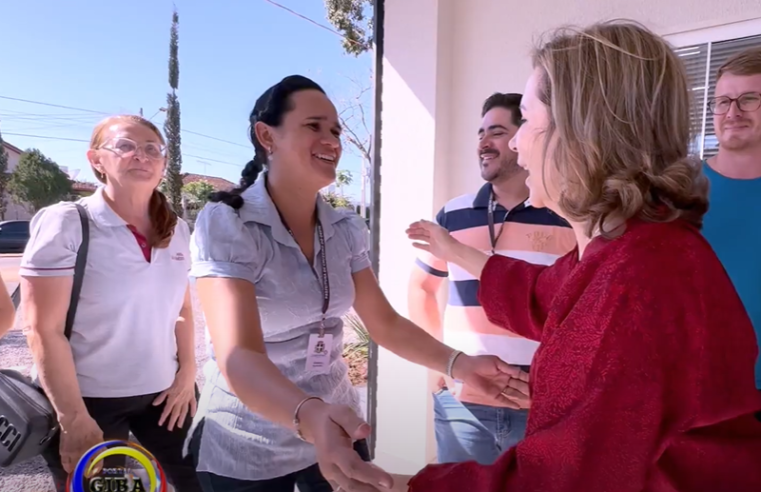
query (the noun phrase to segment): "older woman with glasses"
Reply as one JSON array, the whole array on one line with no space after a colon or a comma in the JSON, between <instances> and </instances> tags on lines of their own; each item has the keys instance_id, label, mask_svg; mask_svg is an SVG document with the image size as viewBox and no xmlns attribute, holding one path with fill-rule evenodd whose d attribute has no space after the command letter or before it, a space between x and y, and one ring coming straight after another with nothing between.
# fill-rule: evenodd
<instances>
[{"instance_id":1,"label":"older woman with glasses","mask_svg":"<svg viewBox=\"0 0 761 492\"><path fill-rule=\"evenodd\" d=\"M189 226L172 211L162 193L157 190L166 166L164 140L159 130L149 121L137 116L114 116L102 121L94 130L87 157L97 178L105 185L77 203L85 209L90 229L87 263L70 337L65 336L64 326L69 310L77 253L84 239L77 205L65 201L38 211L31 223L31 237L22 260L20 273L25 327L40 382L55 409L61 430L44 454L59 492L64 492L67 477L87 449L106 440L128 440L130 432L157 458L178 492L200 491L191 459L182 457L183 442L196 407L194 330L188 278L189 262Z\"/></svg>"}]
</instances>

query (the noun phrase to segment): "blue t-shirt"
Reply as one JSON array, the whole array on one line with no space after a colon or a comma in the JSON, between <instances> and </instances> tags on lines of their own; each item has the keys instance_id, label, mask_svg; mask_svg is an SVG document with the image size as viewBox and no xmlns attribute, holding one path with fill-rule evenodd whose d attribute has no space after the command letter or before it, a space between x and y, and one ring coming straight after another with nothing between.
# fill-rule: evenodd
<instances>
[{"instance_id":1,"label":"blue t-shirt","mask_svg":"<svg viewBox=\"0 0 761 492\"><path fill-rule=\"evenodd\" d=\"M728 178L718 173L706 164L704 170L710 182L709 210L704 219L703 233L723 264L745 306L753 325L761 348L761 221L761 178L745 180ZM761 356L756 363L755 377L757 388L761 389Z\"/></svg>"}]
</instances>

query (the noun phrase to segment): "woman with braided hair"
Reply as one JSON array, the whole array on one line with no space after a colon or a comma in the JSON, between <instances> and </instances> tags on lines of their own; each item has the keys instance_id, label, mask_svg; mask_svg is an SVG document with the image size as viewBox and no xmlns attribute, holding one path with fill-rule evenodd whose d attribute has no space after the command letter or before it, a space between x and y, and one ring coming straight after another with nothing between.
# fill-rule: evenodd
<instances>
[{"instance_id":1,"label":"woman with braided hair","mask_svg":"<svg viewBox=\"0 0 761 492\"><path fill-rule=\"evenodd\" d=\"M471 357L450 349L395 312L380 289L370 265L367 228L363 219L350 211L335 210L321 198L318 191L334 182L341 153L341 130L336 109L318 84L302 76L289 76L266 91L257 101L250 117L250 136L256 154L243 171L239 189L216 194L198 217L191 244L192 269L213 347L190 443L205 492L259 491L274 492L317 492L333 490L333 486L354 490L378 491L392 486L392 477L370 463L366 439L371 430L360 416L359 398L349 380L342 356L342 318L353 306L375 342L402 357L464 381L494 400L510 405L512 393L505 389L518 370L491 356Z\"/></svg>"}]
</instances>

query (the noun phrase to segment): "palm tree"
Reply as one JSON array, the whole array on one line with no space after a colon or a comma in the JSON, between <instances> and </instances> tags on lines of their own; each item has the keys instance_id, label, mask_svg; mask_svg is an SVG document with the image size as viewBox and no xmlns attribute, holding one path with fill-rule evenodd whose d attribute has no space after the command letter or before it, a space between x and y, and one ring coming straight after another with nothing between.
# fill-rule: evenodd
<instances>
[{"instance_id":1,"label":"palm tree","mask_svg":"<svg viewBox=\"0 0 761 492\"><path fill-rule=\"evenodd\" d=\"M336 184L340 195L343 195L343 187L351 185L353 181L353 176L351 172L347 170L338 170L336 178Z\"/></svg>"}]
</instances>

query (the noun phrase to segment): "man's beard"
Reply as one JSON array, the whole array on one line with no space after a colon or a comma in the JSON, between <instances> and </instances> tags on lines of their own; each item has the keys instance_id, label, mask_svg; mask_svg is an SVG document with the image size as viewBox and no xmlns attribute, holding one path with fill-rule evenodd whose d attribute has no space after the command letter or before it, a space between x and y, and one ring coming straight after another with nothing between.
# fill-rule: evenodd
<instances>
[{"instance_id":1,"label":"man's beard","mask_svg":"<svg viewBox=\"0 0 761 492\"><path fill-rule=\"evenodd\" d=\"M499 157L499 166L494 169L490 168L484 169L482 166L481 171L482 179L488 182L502 181L510 178L519 173L521 169L517 162L517 158L507 158Z\"/></svg>"}]
</instances>

